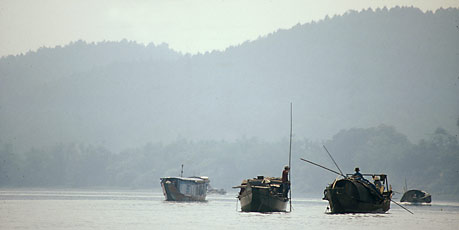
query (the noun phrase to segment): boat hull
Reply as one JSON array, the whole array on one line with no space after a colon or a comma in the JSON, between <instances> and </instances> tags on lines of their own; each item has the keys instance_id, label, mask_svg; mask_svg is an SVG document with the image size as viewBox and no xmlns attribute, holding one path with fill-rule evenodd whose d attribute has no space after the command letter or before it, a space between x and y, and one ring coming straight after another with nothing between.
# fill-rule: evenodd
<instances>
[{"instance_id":1,"label":"boat hull","mask_svg":"<svg viewBox=\"0 0 459 230\"><path fill-rule=\"evenodd\" d=\"M402 197L400 201L401 202L420 203L431 203L432 199L430 194L426 192L419 190L410 190L406 192L405 192Z\"/></svg>"},{"instance_id":2,"label":"boat hull","mask_svg":"<svg viewBox=\"0 0 459 230\"><path fill-rule=\"evenodd\" d=\"M284 197L272 194L269 189L265 188L259 188L248 186L238 197L240 201L241 205L241 211L246 212L285 212L287 207L288 199Z\"/></svg>"},{"instance_id":3,"label":"boat hull","mask_svg":"<svg viewBox=\"0 0 459 230\"><path fill-rule=\"evenodd\" d=\"M185 182L188 183L184 186L189 186L185 191L181 191L180 186L183 186L184 181L177 179L161 179L161 185L166 201L205 201L206 197L207 183L195 183L188 181Z\"/></svg>"},{"instance_id":4,"label":"boat hull","mask_svg":"<svg viewBox=\"0 0 459 230\"><path fill-rule=\"evenodd\" d=\"M329 201L330 209L330 213L386 213L390 208L390 200L391 192L378 195L376 190L372 191L370 187L366 186L359 182L344 179L336 182L325 189L325 195L324 199Z\"/></svg>"}]
</instances>

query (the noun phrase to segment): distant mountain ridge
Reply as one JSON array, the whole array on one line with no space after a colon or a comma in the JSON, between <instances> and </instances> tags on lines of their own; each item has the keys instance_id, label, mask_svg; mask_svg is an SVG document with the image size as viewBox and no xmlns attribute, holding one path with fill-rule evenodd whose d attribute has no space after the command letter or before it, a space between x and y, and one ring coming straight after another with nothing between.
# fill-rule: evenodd
<instances>
[{"instance_id":1,"label":"distant mountain ridge","mask_svg":"<svg viewBox=\"0 0 459 230\"><path fill-rule=\"evenodd\" d=\"M80 41L61 47L40 49L23 55L2 57L0 64L0 141L27 148L62 142L78 142L100 144L117 150L154 141L169 141L181 137L192 139L236 139L246 135L270 140L288 137L288 108L291 101L294 105L294 130L296 137L318 140L328 139L340 130L355 127L372 127L382 123L394 126L413 140L419 140L440 126L453 133L457 133L459 86L459 10L450 8L424 13L416 8L393 8L353 12L316 22L295 26L225 50L196 55L184 55L171 50L165 45L143 45L127 41L90 44Z\"/></svg>"}]
</instances>

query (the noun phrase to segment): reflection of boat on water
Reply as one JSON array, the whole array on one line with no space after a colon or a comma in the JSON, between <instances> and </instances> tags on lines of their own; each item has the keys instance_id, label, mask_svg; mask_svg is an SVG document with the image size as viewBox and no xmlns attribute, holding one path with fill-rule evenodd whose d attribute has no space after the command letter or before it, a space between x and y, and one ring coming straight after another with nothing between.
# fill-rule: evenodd
<instances>
[{"instance_id":1,"label":"reflection of boat on water","mask_svg":"<svg viewBox=\"0 0 459 230\"><path fill-rule=\"evenodd\" d=\"M401 202L420 203L431 203L432 199L431 198L431 194L421 190L417 190L413 189L414 190L409 190L404 193L400 201Z\"/></svg>"},{"instance_id":2,"label":"reflection of boat on water","mask_svg":"<svg viewBox=\"0 0 459 230\"><path fill-rule=\"evenodd\" d=\"M207 187L209 183L209 179L206 177L166 177L164 178L160 178L162 187L163 193L167 201L205 201L207 191Z\"/></svg>"},{"instance_id":3,"label":"reflection of boat on water","mask_svg":"<svg viewBox=\"0 0 459 230\"><path fill-rule=\"evenodd\" d=\"M384 213L390 209L390 203L392 194L391 190L387 188L387 176L384 174L363 174L363 176L372 176L376 183L372 183L363 178L348 177L352 174L347 174L345 178L339 179L336 180L325 189L323 199L329 201L330 208L331 213Z\"/></svg>"},{"instance_id":4,"label":"reflection of boat on water","mask_svg":"<svg viewBox=\"0 0 459 230\"><path fill-rule=\"evenodd\" d=\"M281 178L268 177L258 176L257 178L245 180L240 185L233 188L241 188L238 197L241 204L241 210L245 212L285 212L289 200L286 192L283 192L282 183Z\"/></svg>"}]
</instances>

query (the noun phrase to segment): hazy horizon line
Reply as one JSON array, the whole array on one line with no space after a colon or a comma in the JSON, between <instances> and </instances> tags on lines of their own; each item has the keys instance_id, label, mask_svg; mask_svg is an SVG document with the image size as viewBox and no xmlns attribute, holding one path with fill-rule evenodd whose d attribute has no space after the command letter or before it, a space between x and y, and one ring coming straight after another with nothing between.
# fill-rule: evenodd
<instances>
[{"instance_id":1,"label":"hazy horizon line","mask_svg":"<svg viewBox=\"0 0 459 230\"><path fill-rule=\"evenodd\" d=\"M237 43L231 44L223 48L218 48L196 51L196 52L177 49L166 42L160 42L156 43L153 41L145 42L125 37L118 40L113 39L93 40L81 38L71 40L64 44L57 44L53 46L48 46L44 45L36 48L30 48L26 51L23 51L18 53L0 54L0 59L8 57L15 57L29 54L30 53L37 53L41 49L47 49L64 48L78 42L84 41L87 44L92 44L97 45L103 43L120 43L125 41L132 42L145 47L152 45L156 47L165 45L168 49L177 53L183 56L196 56L214 52L224 52L228 49L238 47L245 43L252 42L262 39L278 32L290 30L298 26L304 26L310 24L323 22L327 20L331 20L337 17L342 17L352 13L359 13L367 11L376 12L380 10L383 11L389 11L393 9L415 9L420 11L425 14L428 12L435 14L437 11L442 10L454 9L459 10L459 7L448 7L446 8L440 7L434 10L424 10L418 7L412 5L410 6L397 6L389 8L385 6L383 7L372 8L370 7L357 10L350 9L340 14L327 15L317 20L312 20L303 23L299 22L287 28L278 28L267 33L261 34L255 39L248 39Z\"/></svg>"}]
</instances>

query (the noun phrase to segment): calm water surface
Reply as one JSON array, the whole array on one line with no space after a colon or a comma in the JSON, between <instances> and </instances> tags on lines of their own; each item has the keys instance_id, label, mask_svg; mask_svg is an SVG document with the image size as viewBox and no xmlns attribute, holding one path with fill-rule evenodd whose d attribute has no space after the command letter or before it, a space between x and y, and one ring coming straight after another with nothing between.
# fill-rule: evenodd
<instances>
[{"instance_id":1,"label":"calm water surface","mask_svg":"<svg viewBox=\"0 0 459 230\"><path fill-rule=\"evenodd\" d=\"M55 190L51 191L9 190L0 190L0 230L15 229L165 229L169 230L176 229L282 229L382 229L386 230L403 229L459 229L459 203L435 202L429 206L406 206L416 214L412 215L394 204L387 214L343 214L337 215L325 214L327 203L319 198L310 199L304 198L298 198L293 201L293 213L277 213L265 214L240 212L234 194L226 195L208 195L208 202L194 203L165 202L161 193L145 191L69 191Z\"/></svg>"}]
</instances>

